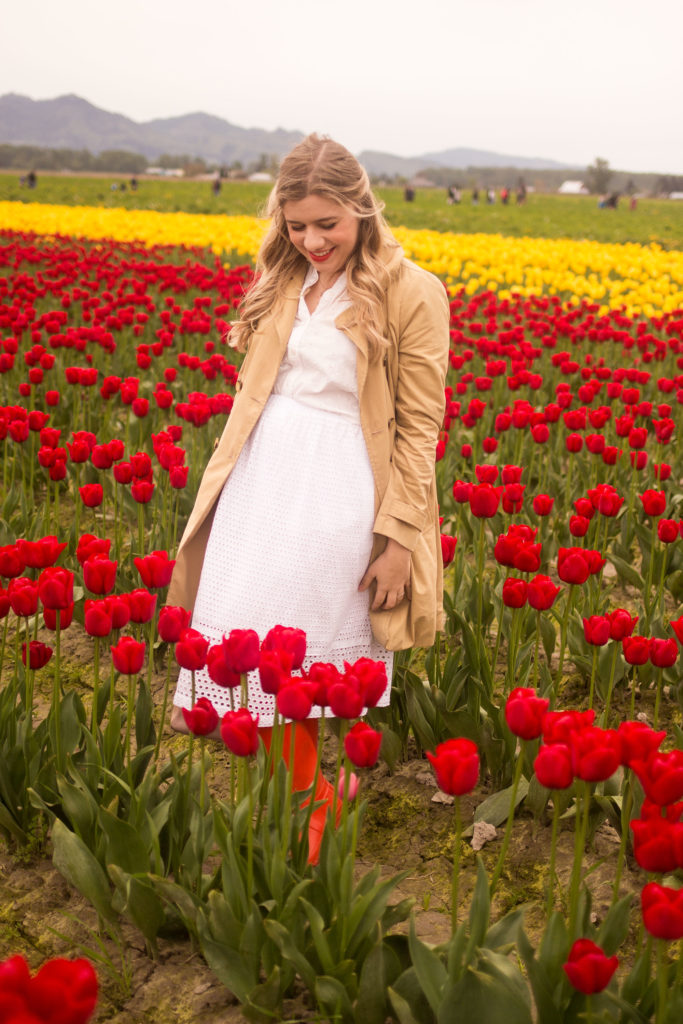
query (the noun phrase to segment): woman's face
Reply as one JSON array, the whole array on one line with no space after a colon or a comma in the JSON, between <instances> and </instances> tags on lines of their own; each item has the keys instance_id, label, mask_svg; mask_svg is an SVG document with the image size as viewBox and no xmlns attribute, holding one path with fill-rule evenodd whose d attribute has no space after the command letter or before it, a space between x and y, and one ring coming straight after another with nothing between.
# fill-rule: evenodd
<instances>
[{"instance_id":1,"label":"woman's face","mask_svg":"<svg viewBox=\"0 0 683 1024\"><path fill-rule=\"evenodd\" d=\"M343 271L349 258L357 245L359 233L359 219L339 204L315 194L310 194L301 200L284 203L283 210L290 240L295 247L317 269L321 279L333 280Z\"/></svg>"}]
</instances>

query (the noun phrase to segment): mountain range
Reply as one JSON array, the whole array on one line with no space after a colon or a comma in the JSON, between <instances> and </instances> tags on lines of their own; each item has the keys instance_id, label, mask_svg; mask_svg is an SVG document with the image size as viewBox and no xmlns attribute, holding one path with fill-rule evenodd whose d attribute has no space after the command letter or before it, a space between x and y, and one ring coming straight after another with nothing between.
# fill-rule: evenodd
<instances>
[{"instance_id":1,"label":"mountain range","mask_svg":"<svg viewBox=\"0 0 683 1024\"><path fill-rule=\"evenodd\" d=\"M0 143L62 149L88 150L95 155L107 150L125 150L142 154L152 162L163 154L197 156L212 164L227 165L239 160L244 166L264 155L281 157L305 136L303 132L240 127L221 118L201 112L143 122L137 122L125 116L100 109L81 97L71 94L48 100L36 100L10 92L0 97ZM399 174L408 177L426 168L509 167L556 170L571 166L547 159L507 155L494 152L459 147L407 157L367 149L357 156L370 174L391 176Z\"/></svg>"}]
</instances>

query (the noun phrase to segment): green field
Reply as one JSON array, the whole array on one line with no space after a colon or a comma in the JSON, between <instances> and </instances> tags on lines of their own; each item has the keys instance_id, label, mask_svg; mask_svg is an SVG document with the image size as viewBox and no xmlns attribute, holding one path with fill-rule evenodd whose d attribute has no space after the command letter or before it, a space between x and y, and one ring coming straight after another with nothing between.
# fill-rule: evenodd
<instances>
[{"instance_id":1,"label":"green field","mask_svg":"<svg viewBox=\"0 0 683 1024\"><path fill-rule=\"evenodd\" d=\"M667 249L683 249L683 202L642 198L632 212L627 199L622 201L617 210L598 209L596 197L531 194L524 206L480 203L472 206L469 192L464 192L462 204L448 206L444 189L418 189L414 203L405 202L401 187L376 190L386 204L386 215L390 224L444 231L497 233L514 236L586 238L604 242L657 243ZM269 185L224 181L220 194L213 196L210 181L139 179L138 191L112 189L112 185L126 180L116 176L96 178L40 175L36 189L31 191L20 185L17 173L1 173L0 178L0 200L145 209L174 212L258 215L262 211L269 191Z\"/></svg>"}]
</instances>

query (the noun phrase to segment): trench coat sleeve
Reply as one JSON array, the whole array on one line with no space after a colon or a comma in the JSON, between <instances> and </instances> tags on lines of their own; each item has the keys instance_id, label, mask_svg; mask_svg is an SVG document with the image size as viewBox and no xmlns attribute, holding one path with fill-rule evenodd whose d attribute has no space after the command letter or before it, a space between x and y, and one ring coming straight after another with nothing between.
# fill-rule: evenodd
<instances>
[{"instance_id":1,"label":"trench coat sleeve","mask_svg":"<svg viewBox=\"0 0 683 1024\"><path fill-rule=\"evenodd\" d=\"M412 551L428 521L433 515L433 487L436 445L445 410L445 380L448 362L449 336L449 304L443 284L434 276L407 262L399 284L397 353L398 363L395 398L395 433L388 484L376 516L373 532L394 539Z\"/></svg>"}]
</instances>

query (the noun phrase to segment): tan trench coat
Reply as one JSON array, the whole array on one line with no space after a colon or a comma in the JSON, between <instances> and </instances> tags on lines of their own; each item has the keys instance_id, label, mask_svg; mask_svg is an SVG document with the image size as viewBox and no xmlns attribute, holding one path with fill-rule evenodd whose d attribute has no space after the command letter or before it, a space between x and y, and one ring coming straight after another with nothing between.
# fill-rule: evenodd
<instances>
[{"instance_id":1,"label":"tan trench coat","mask_svg":"<svg viewBox=\"0 0 683 1024\"><path fill-rule=\"evenodd\" d=\"M435 447L444 412L444 387L449 345L449 312L445 288L437 278L404 259L399 247L387 249L385 260L392 276L386 299L388 346L385 357L369 361L367 343L360 329L348 326L353 311L342 312L335 323L357 346L357 374L361 424L375 481L375 513L373 558L380 554L390 536L412 551L410 600L404 599L395 609L369 613L375 638L389 650L431 645L442 620L442 566L434 465ZM182 537L167 600L168 604L193 608L217 499L272 390L292 329L306 269L291 278L280 306L261 322L252 337L236 383L237 395L222 437L205 471L194 506Z\"/></svg>"}]
</instances>

